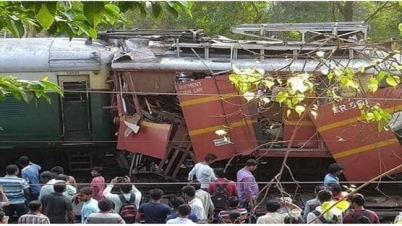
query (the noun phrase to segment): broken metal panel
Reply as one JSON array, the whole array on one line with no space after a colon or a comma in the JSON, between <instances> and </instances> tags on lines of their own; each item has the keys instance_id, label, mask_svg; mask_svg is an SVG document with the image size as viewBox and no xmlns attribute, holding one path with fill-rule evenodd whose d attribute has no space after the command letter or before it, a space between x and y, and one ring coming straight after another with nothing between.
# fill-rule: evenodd
<instances>
[{"instance_id":1,"label":"broken metal panel","mask_svg":"<svg viewBox=\"0 0 402 226\"><path fill-rule=\"evenodd\" d=\"M139 153L160 159L162 159L165 155L166 150L169 143L169 139L171 132L172 128L172 124L152 123L154 122L140 121L139 124L139 130L136 134L134 131L130 133L126 133L128 127L127 126L123 119L119 125L117 149L121 150L125 150L134 153Z\"/></svg>"},{"instance_id":2,"label":"broken metal panel","mask_svg":"<svg viewBox=\"0 0 402 226\"><path fill-rule=\"evenodd\" d=\"M192 142L196 160L201 162L207 153L212 152L216 154L219 160L228 159L235 154L245 153L249 152L258 146L255 136L252 120L240 113L240 106L244 106L243 97L239 96L234 86L229 83L227 74L224 76L219 76L180 83L176 85L178 92L178 96L186 122ZM227 130L227 137L221 137L215 134L215 130L223 129ZM245 115L249 114L248 109L243 109Z\"/></svg>"},{"instance_id":3,"label":"broken metal panel","mask_svg":"<svg viewBox=\"0 0 402 226\"><path fill-rule=\"evenodd\" d=\"M128 92L134 92L167 93L175 93L175 88L176 74L167 72L151 72L129 71L123 71L122 76L124 81L128 86Z\"/></svg>"},{"instance_id":4,"label":"broken metal panel","mask_svg":"<svg viewBox=\"0 0 402 226\"><path fill-rule=\"evenodd\" d=\"M377 98L382 108L391 113L402 110L402 100L398 98L402 95L402 87L397 88L386 88L379 90L373 94L366 93L369 96L361 99L345 100L335 106L331 104L324 105L319 107L317 119L310 115L310 116L325 144L335 160L344 166L343 172L348 181L364 181L369 180L385 172L390 169L402 164L402 148L396 136L392 131L378 130L378 123L374 122L367 122L361 118L360 110L358 107L359 102L364 102L366 98ZM361 165L370 166L361 171ZM396 174L402 172L400 169Z\"/></svg>"}]
</instances>

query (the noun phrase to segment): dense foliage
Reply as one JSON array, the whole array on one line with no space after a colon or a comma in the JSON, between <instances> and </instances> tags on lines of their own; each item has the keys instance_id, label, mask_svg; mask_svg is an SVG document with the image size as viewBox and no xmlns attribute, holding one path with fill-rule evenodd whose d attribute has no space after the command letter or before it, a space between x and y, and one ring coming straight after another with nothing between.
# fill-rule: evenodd
<instances>
[{"instance_id":1,"label":"dense foliage","mask_svg":"<svg viewBox=\"0 0 402 226\"><path fill-rule=\"evenodd\" d=\"M191 16L188 3L184 2L147 2L125 1L110 2L92 1L59 1L42 2L38 1L20 1L12 2L6 1L0 3L0 29L3 28L11 32L14 37L20 37L27 36L31 33L38 33L45 30L47 35L66 35L70 38L84 34L92 38L96 38L98 29L110 26L117 26L127 22L127 20L124 13L130 11L138 13L142 16L149 15L155 20L161 19L164 11L167 11L177 17L180 12L184 12L187 16Z\"/></svg>"}]
</instances>

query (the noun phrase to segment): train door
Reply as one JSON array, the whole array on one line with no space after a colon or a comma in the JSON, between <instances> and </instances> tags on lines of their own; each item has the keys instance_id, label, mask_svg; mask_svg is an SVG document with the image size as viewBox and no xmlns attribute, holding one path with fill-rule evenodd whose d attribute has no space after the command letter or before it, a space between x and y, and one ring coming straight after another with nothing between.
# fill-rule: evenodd
<instances>
[{"instance_id":1,"label":"train door","mask_svg":"<svg viewBox=\"0 0 402 226\"><path fill-rule=\"evenodd\" d=\"M89 87L89 81L88 76L59 76L59 85L63 88L64 92L64 97L61 101L61 109L62 133L62 137L63 141L91 141L92 139L91 133L90 108L89 94L87 91Z\"/></svg>"}]
</instances>

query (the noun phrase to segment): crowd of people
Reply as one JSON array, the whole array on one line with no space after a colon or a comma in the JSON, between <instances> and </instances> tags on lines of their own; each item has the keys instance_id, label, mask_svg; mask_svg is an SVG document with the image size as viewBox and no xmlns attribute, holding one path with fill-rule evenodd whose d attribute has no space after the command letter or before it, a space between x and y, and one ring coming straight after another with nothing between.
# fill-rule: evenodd
<instances>
[{"instance_id":1,"label":"crowd of people","mask_svg":"<svg viewBox=\"0 0 402 226\"><path fill-rule=\"evenodd\" d=\"M27 156L19 157L19 163L22 168L21 173L18 166L13 164L6 167L6 175L0 178L0 223L38 224L65 223L98 224L119 224L142 223L167 224L201 224L210 223L241 224L245 223L266 224L277 224L314 223L318 224L335 223L379 223L379 219L376 213L364 208L365 197L361 194L354 194L345 201L338 202L343 199L338 177L342 172L342 166L336 163L330 165L322 184L316 186L314 190L316 197L306 202L303 209L293 203L292 198L288 197L281 197L268 200L265 204L266 213L256 214L255 208L259 197L259 188L252 171L257 170L258 162L253 159L247 160L245 166L237 172L236 181L227 180L223 168L212 169L210 165L217 159L216 154L210 153L205 156L205 160L194 165L188 176L188 184L182 187L180 197L174 197L170 199L168 204L163 203L164 192L160 189L156 188L149 191L150 201L142 203L142 194L131 181L130 177L116 177L106 184L101 167L94 167L91 172L92 180L89 186L82 186L78 187L74 177L65 175L62 167L56 166L49 171L41 171L41 166L31 162Z\"/></svg>"}]
</instances>

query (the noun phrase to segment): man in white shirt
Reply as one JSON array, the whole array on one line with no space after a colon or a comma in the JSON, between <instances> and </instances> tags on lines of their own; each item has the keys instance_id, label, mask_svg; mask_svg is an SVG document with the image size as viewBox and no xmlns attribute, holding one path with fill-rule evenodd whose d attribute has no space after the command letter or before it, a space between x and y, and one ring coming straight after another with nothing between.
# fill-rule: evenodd
<instances>
[{"instance_id":1,"label":"man in white shirt","mask_svg":"<svg viewBox=\"0 0 402 226\"><path fill-rule=\"evenodd\" d=\"M217 178L214 173L213 169L209 166L217 159L216 155L212 153L208 153L205 157L204 162L202 162L195 164L193 168L189 173L188 177L188 181L192 181L195 175L197 180L201 183L201 189L208 191L210 181L211 182L213 182L217 180Z\"/></svg>"},{"instance_id":2,"label":"man in white shirt","mask_svg":"<svg viewBox=\"0 0 402 226\"><path fill-rule=\"evenodd\" d=\"M207 219L207 215L206 217L205 212L202 201L194 195L196 191L195 188L192 186L186 185L188 186L183 187L182 190L183 196L188 202L188 204L191 208L191 213L195 214L196 215L198 220L201 221L206 221Z\"/></svg>"},{"instance_id":3,"label":"man in white shirt","mask_svg":"<svg viewBox=\"0 0 402 226\"><path fill-rule=\"evenodd\" d=\"M131 194L135 195L135 199L134 204L135 204L137 208L139 208L142 197L142 193L131 183L131 179L127 176L126 176L123 181L119 184L121 192L126 200L130 200ZM115 204L114 211L117 213L119 213L122 206L122 203L119 197L119 194L112 194L111 192L114 186L118 181L118 177L117 177L113 179L112 179L110 183L105 189L103 193L103 194L105 198L110 200Z\"/></svg>"},{"instance_id":4,"label":"man in white shirt","mask_svg":"<svg viewBox=\"0 0 402 226\"><path fill-rule=\"evenodd\" d=\"M73 198L76 193L76 188L69 184L68 185L68 181L62 180L56 180L55 178L51 178L53 177L51 172L47 171L45 171L40 174L40 176L41 182L45 184L41 187L41 189L39 195L39 201L44 195L53 193L54 191L53 186L58 182L65 182L66 184L66 190L67 191L63 192L63 195L70 199Z\"/></svg>"},{"instance_id":5,"label":"man in white shirt","mask_svg":"<svg viewBox=\"0 0 402 226\"><path fill-rule=\"evenodd\" d=\"M179 217L172 219L169 220L165 223L168 224L195 224L192 220L188 219L188 215L189 216L191 212L191 208L189 205L183 204L178 207L178 211Z\"/></svg>"},{"instance_id":6,"label":"man in white shirt","mask_svg":"<svg viewBox=\"0 0 402 226\"><path fill-rule=\"evenodd\" d=\"M321 190L317 195L318 200L319 200L322 205L320 206L316 207L316 209L308 214L307 217L307 224L321 224L331 222L335 224L342 224L343 219L342 217L342 213L341 211L337 211L336 212L335 207L326 212L323 216L319 217L324 211L322 207L322 206L325 202L330 202L332 198L332 194L330 191L326 190Z\"/></svg>"},{"instance_id":7,"label":"man in white shirt","mask_svg":"<svg viewBox=\"0 0 402 226\"><path fill-rule=\"evenodd\" d=\"M197 183L191 183L192 186L196 189L195 196L196 197L200 199L203 205L203 206L205 213L206 216L213 217L214 210L215 208L211 198L211 195L200 187L201 186L200 183L196 182Z\"/></svg>"},{"instance_id":8,"label":"man in white shirt","mask_svg":"<svg viewBox=\"0 0 402 226\"><path fill-rule=\"evenodd\" d=\"M267 213L264 215L259 217L257 220L256 224L284 224L284 218L288 215L279 213L281 206L279 203L280 202L272 201L268 201L266 205Z\"/></svg>"}]
</instances>

